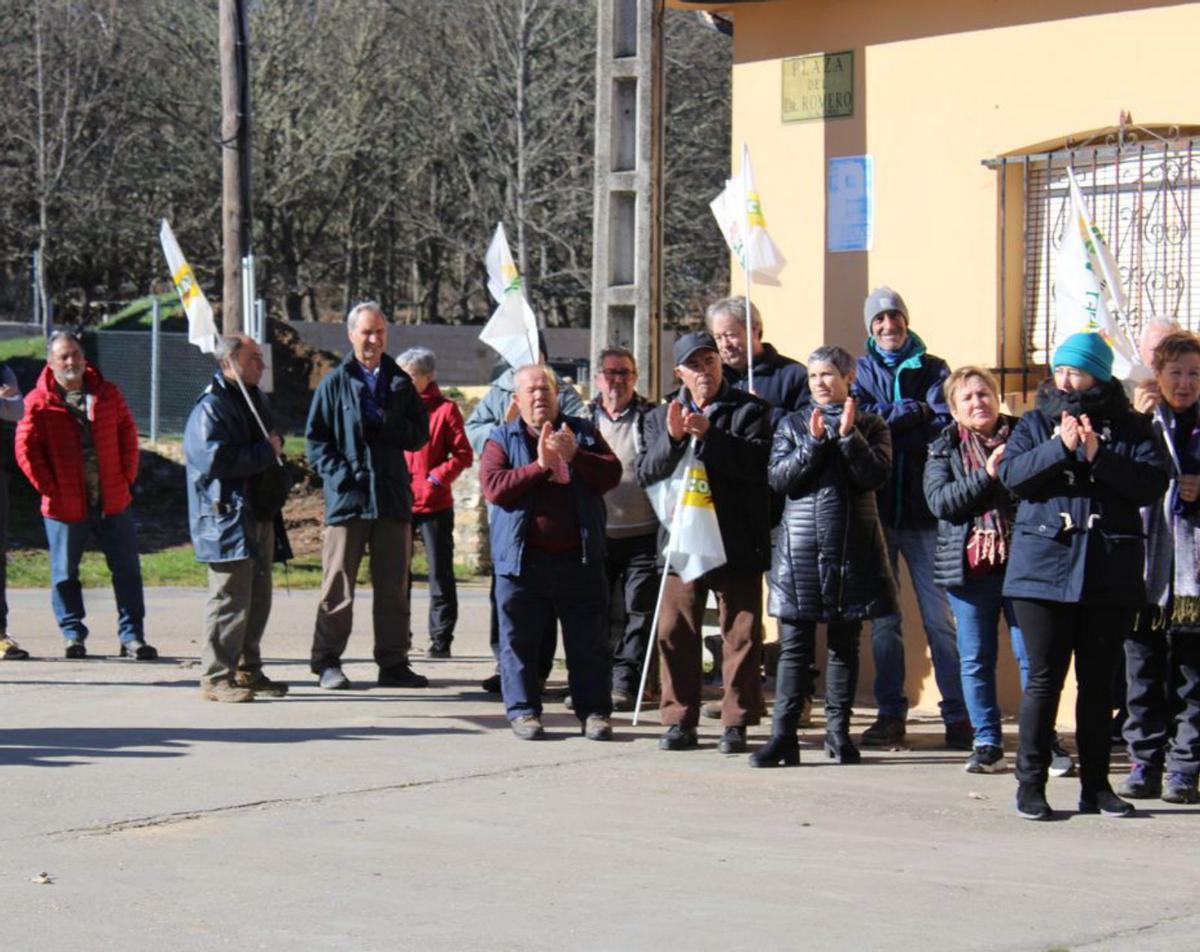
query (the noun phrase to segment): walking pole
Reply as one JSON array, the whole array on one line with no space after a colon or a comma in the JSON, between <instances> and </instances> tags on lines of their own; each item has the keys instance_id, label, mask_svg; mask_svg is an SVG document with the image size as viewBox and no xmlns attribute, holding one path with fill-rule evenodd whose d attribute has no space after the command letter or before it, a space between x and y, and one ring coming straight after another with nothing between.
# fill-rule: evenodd
<instances>
[{"instance_id":1,"label":"walking pole","mask_svg":"<svg viewBox=\"0 0 1200 952\"><path fill-rule=\"evenodd\" d=\"M672 523L668 545L664 560L664 565L650 631L650 636L642 669L632 722L637 727L651 660L654 654L657 638L658 625L667 579L670 569L670 559L676 548L681 511L688 480L688 472L694 455L695 437L688 444L679 493L672 516Z\"/></svg>"}]
</instances>

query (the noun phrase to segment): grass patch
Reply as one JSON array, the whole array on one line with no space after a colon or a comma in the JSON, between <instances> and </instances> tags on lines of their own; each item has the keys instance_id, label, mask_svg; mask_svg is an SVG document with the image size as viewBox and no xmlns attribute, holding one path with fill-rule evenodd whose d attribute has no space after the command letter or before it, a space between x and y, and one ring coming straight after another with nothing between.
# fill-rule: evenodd
<instances>
[{"instance_id":1,"label":"grass patch","mask_svg":"<svg viewBox=\"0 0 1200 952\"><path fill-rule=\"evenodd\" d=\"M207 566L195 561L191 545L182 545L142 554L140 558L144 585L148 587L164 586L207 587ZM8 554L8 586L15 588L46 588L50 585L49 552L34 550L15 550ZM274 566L274 580L277 587L287 585L294 589L319 589L322 574L320 556L316 553L297 557L288 563L286 574L282 563ZM79 567L83 588L107 588L111 586L111 578L103 554L97 551L86 551ZM412 571L418 581L426 576L428 567L425 555L419 554L413 557ZM363 559L358 575L358 583L364 587L370 584L369 557ZM460 580L469 580L476 576L466 565L455 564L455 577Z\"/></svg>"},{"instance_id":2,"label":"grass patch","mask_svg":"<svg viewBox=\"0 0 1200 952\"><path fill-rule=\"evenodd\" d=\"M8 361L23 358L29 359L44 360L46 355L46 339L42 334L0 341L0 361Z\"/></svg>"}]
</instances>

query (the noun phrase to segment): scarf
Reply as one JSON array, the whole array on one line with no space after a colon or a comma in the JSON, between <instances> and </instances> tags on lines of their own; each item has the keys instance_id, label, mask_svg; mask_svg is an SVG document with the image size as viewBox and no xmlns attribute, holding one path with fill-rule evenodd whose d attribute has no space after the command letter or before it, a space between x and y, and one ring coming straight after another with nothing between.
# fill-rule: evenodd
<instances>
[{"instance_id":1,"label":"scarf","mask_svg":"<svg viewBox=\"0 0 1200 952\"><path fill-rule=\"evenodd\" d=\"M1060 422L1063 411L1076 418L1086 414L1091 419L1094 429L1099 431L1103 424L1110 424L1118 418L1131 411L1131 406L1120 381L1116 379L1101 383L1083 391L1064 391L1057 388L1052 377L1039 386L1036 397L1036 407L1056 425Z\"/></svg>"},{"instance_id":2,"label":"scarf","mask_svg":"<svg viewBox=\"0 0 1200 952\"><path fill-rule=\"evenodd\" d=\"M1011 522L1000 508L993 507L976 516L969 531L966 546L966 556L969 574L973 576L985 575L1007 562L1012 532ZM977 471L986 469L987 459L995 448L1006 442L1010 434L1010 426L1002 423L990 438L959 424L958 428L960 455L965 475L969 477Z\"/></svg>"},{"instance_id":3,"label":"scarf","mask_svg":"<svg viewBox=\"0 0 1200 952\"><path fill-rule=\"evenodd\" d=\"M1178 480L1173 478L1166 503L1173 544L1173 567L1169 623L1171 627L1192 631L1200 630L1200 581L1197 577L1197 558L1200 554L1200 515L1195 504L1184 503L1179 497ZM1166 436L1169 450L1178 474L1185 475L1200 472L1200 426L1196 425L1195 414L1175 414L1164 404L1161 408L1161 417L1167 426ZM1180 424L1193 423L1191 433L1181 432Z\"/></svg>"},{"instance_id":4,"label":"scarf","mask_svg":"<svg viewBox=\"0 0 1200 952\"><path fill-rule=\"evenodd\" d=\"M919 346L924 348L920 338L910 332L901 348L895 351L888 351L878 347L875 343L874 338L868 338L868 347L886 368L893 369L910 357Z\"/></svg>"}]
</instances>

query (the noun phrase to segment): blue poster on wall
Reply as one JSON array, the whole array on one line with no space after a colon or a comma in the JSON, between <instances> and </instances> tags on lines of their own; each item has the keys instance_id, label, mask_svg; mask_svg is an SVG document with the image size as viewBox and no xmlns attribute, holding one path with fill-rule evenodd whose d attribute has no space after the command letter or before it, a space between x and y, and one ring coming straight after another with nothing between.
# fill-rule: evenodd
<instances>
[{"instance_id":1,"label":"blue poster on wall","mask_svg":"<svg viewBox=\"0 0 1200 952\"><path fill-rule=\"evenodd\" d=\"M829 252L869 251L873 241L873 157L868 155L831 158L829 162L827 184L827 247Z\"/></svg>"}]
</instances>

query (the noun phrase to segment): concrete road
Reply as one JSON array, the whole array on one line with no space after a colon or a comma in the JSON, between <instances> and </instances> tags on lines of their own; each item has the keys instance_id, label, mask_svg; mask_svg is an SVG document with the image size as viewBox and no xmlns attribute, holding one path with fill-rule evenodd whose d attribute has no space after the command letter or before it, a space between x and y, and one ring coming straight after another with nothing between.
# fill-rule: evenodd
<instances>
[{"instance_id":1,"label":"concrete road","mask_svg":"<svg viewBox=\"0 0 1200 952\"><path fill-rule=\"evenodd\" d=\"M656 715L634 730L622 716L614 744L587 742L562 704L548 706L548 742L520 742L509 733L500 704L477 687L489 672L486 590L467 588L454 660L415 663L432 681L427 690L366 689L337 694L317 690L305 664L317 593L279 593L265 646L271 676L294 684L288 699L225 706L200 700L194 668L205 593L191 590L148 590L150 639L170 658L148 665L103 658L66 662L44 591L9 592L13 632L42 660L0 663L0 950L531 950L818 949L891 950L1193 950L1200 944L1200 809L1148 802L1133 820L1076 815L1077 781L1053 780L1049 795L1062 820L1038 825L1013 816L1013 776L973 777L962 772L963 755L937 749L940 730L931 718L913 726L908 749L867 754L862 767L838 767L823 761L812 730L800 769L755 770L714 750L718 728L706 727L698 752L660 753ZM112 598L90 591L91 651L116 653ZM368 686L374 676L365 604L345 672ZM424 591L417 587L416 630L424 632Z\"/></svg>"}]
</instances>

